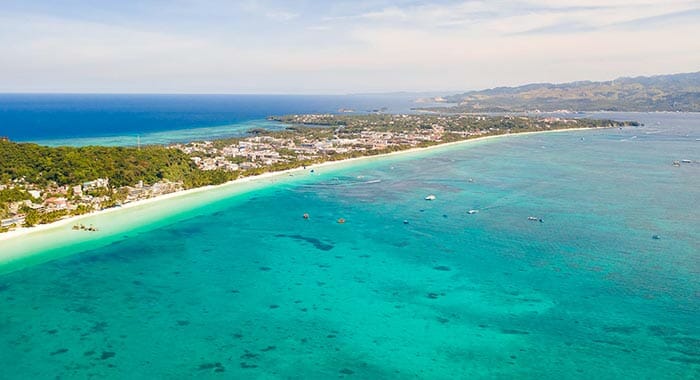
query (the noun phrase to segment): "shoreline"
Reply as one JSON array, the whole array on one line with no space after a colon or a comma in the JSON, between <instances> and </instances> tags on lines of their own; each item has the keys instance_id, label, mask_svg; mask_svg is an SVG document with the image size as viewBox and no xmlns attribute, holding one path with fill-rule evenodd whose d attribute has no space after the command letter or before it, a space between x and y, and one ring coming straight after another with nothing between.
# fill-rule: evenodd
<instances>
[{"instance_id":1,"label":"shoreline","mask_svg":"<svg viewBox=\"0 0 700 380\"><path fill-rule=\"evenodd\" d=\"M492 135L439 144L426 147L418 147L387 153L357 157L334 161L328 161L303 167L299 167L280 171L268 172L257 175L240 178L218 185L210 185L176 192L133 202L117 207L113 207L67 218L50 223L38 225L31 227L23 227L0 234L0 244L36 234L40 236L42 232L52 231L88 218L106 215L120 211L156 203L171 199L181 198L190 195L229 187L234 188L246 183L256 182L314 169L332 166L341 166L349 163L373 159L380 159L392 156L435 150L473 142L484 141L511 136L523 136L527 135L592 130L609 129L607 126L597 128L573 128ZM2 255L0 255L0 264L2 261Z\"/></svg>"}]
</instances>

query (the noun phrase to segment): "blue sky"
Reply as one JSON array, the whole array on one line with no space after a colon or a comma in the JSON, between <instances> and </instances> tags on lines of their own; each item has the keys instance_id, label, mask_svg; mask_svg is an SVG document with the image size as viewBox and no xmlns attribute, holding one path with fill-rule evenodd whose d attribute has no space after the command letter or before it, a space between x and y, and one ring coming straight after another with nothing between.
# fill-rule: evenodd
<instances>
[{"instance_id":1,"label":"blue sky","mask_svg":"<svg viewBox=\"0 0 700 380\"><path fill-rule=\"evenodd\" d=\"M559 82L588 79L603 80L621 76L700 71L700 0L590 0L394 1L382 0L332 1L304 0L300 1L152 0L148 1L2 0L0 4L0 92L264 93L338 93L404 91L456 91L533 82Z\"/></svg>"}]
</instances>

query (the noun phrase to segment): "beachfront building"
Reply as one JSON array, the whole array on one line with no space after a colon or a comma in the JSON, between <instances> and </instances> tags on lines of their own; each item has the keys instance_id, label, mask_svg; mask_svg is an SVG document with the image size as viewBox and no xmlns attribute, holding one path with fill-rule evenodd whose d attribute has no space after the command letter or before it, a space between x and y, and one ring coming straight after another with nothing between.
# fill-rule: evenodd
<instances>
[{"instance_id":1,"label":"beachfront building","mask_svg":"<svg viewBox=\"0 0 700 380\"><path fill-rule=\"evenodd\" d=\"M52 211L67 210L69 205L67 199L62 197L54 197L46 199L44 203L47 210L48 211Z\"/></svg>"},{"instance_id":2,"label":"beachfront building","mask_svg":"<svg viewBox=\"0 0 700 380\"><path fill-rule=\"evenodd\" d=\"M5 219L0 220L0 228L9 228L15 226L21 226L25 221L25 215L15 215L15 216Z\"/></svg>"},{"instance_id":3,"label":"beachfront building","mask_svg":"<svg viewBox=\"0 0 700 380\"><path fill-rule=\"evenodd\" d=\"M99 188L107 188L109 185L109 179L105 178L99 178L97 179L92 181L84 182L82 185L81 194L82 192L83 191L87 191Z\"/></svg>"},{"instance_id":4,"label":"beachfront building","mask_svg":"<svg viewBox=\"0 0 700 380\"><path fill-rule=\"evenodd\" d=\"M161 181L150 186L146 185L141 182L136 186L133 187L129 186L125 187L126 191L126 198L125 203L146 199L180 191L184 189L184 184L180 182Z\"/></svg>"}]
</instances>

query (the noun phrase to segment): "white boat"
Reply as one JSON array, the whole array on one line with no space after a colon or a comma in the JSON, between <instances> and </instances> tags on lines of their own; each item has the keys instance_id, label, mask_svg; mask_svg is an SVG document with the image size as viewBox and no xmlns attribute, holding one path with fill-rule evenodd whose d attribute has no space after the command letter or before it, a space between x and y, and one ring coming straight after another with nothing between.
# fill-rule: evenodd
<instances>
[{"instance_id":1,"label":"white boat","mask_svg":"<svg viewBox=\"0 0 700 380\"><path fill-rule=\"evenodd\" d=\"M425 200L431 201L436 199L436 196L432 194L427 196L426 195Z\"/></svg>"},{"instance_id":2,"label":"white boat","mask_svg":"<svg viewBox=\"0 0 700 380\"><path fill-rule=\"evenodd\" d=\"M479 213L479 210L473 209L470 210L466 213L471 214L475 214Z\"/></svg>"},{"instance_id":3,"label":"white boat","mask_svg":"<svg viewBox=\"0 0 700 380\"><path fill-rule=\"evenodd\" d=\"M692 161L688 159L685 159L681 160L681 163L692 163Z\"/></svg>"}]
</instances>

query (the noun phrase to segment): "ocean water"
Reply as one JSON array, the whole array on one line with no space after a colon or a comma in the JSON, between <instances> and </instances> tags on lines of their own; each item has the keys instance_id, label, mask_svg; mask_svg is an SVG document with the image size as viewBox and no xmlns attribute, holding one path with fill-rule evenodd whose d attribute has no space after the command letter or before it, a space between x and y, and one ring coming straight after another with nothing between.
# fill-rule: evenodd
<instances>
[{"instance_id":1,"label":"ocean water","mask_svg":"<svg viewBox=\"0 0 700 380\"><path fill-rule=\"evenodd\" d=\"M89 249L79 245L63 247L58 259L0 275L0 376L4 379L238 378L373 379L383 378L690 379L700 375L700 117L688 114L635 114L645 127L513 136L377 160L285 178L271 185L221 198L170 217L151 227L137 229ZM690 159L693 163L672 167L672 160ZM543 223L528 221L528 216L542 217ZM428 193L437 195L434 201L423 200Z\"/></svg>"},{"instance_id":2,"label":"ocean water","mask_svg":"<svg viewBox=\"0 0 700 380\"><path fill-rule=\"evenodd\" d=\"M52 146L63 145L74 146L97 145L123 146L136 145L139 137L142 144L158 144L238 136L253 128L281 129L284 125L266 121L267 116L297 113L337 113L341 108L352 109L360 113L385 108L387 112L409 112L414 103L415 95L404 94L388 95L297 96L293 95L146 95L44 94L0 94L0 136L6 136L15 141L30 141Z\"/></svg>"}]
</instances>

